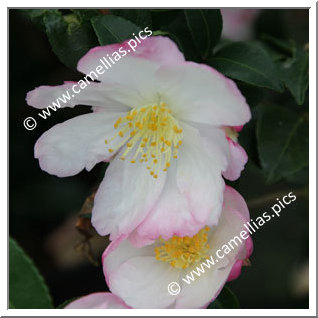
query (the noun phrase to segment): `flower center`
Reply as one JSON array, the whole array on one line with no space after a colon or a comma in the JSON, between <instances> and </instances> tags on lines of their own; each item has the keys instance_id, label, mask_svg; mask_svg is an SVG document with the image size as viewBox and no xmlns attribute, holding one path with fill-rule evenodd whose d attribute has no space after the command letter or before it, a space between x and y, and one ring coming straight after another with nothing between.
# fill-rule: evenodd
<instances>
[{"instance_id":1,"label":"flower center","mask_svg":"<svg viewBox=\"0 0 318 318\"><path fill-rule=\"evenodd\" d=\"M155 248L156 258L157 260L167 262L173 267L181 269L184 269L194 264L195 263L207 258L208 256L209 245L207 244L209 227L204 227L206 228L200 230L197 234L192 237L187 236L183 237L174 236L168 240L164 240L161 238L158 240L163 243L163 245Z\"/></svg>"},{"instance_id":2,"label":"flower center","mask_svg":"<svg viewBox=\"0 0 318 318\"><path fill-rule=\"evenodd\" d=\"M118 144L113 148L108 149L109 153L117 150L121 147L126 144L126 148L121 157L124 161L128 155L133 149L134 153L130 163L135 163L137 160L148 163L147 168L155 179L158 177L158 173L162 166L164 172L170 167L170 162L171 158L177 158L179 146L181 146L183 137L182 130L177 121L173 116L171 111L164 102L159 105L148 105L133 109L124 117L120 117L115 121L114 128L119 131L109 140L105 140L106 145L118 138Z\"/></svg>"}]
</instances>

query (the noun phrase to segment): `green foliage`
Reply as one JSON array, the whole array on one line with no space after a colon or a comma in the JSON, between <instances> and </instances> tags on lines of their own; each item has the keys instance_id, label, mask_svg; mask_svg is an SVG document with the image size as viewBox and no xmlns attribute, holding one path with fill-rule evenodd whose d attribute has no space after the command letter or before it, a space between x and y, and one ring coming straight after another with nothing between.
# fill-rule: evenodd
<instances>
[{"instance_id":1,"label":"green foliage","mask_svg":"<svg viewBox=\"0 0 318 318\"><path fill-rule=\"evenodd\" d=\"M58 10L42 9L22 9L21 11L22 15L23 15L31 20L32 24L33 23L43 31L45 32L45 25L43 20L45 16L45 15L52 14L58 14Z\"/></svg>"},{"instance_id":2,"label":"green foliage","mask_svg":"<svg viewBox=\"0 0 318 318\"><path fill-rule=\"evenodd\" d=\"M298 113L284 107L273 105L263 105L258 109L257 130L257 137L259 154L261 165L266 175L267 182L276 182L283 178L299 171L308 165L309 134L308 125L308 116L306 112L299 117Z\"/></svg>"},{"instance_id":3,"label":"green foliage","mask_svg":"<svg viewBox=\"0 0 318 318\"><path fill-rule=\"evenodd\" d=\"M309 62L308 53L304 49L297 47L293 47L292 57L288 58L279 64L279 68L282 80L293 96L298 105L302 105L305 99L305 95L308 87L309 73Z\"/></svg>"},{"instance_id":4,"label":"green foliage","mask_svg":"<svg viewBox=\"0 0 318 318\"><path fill-rule=\"evenodd\" d=\"M125 19L130 21L136 25L142 28L149 27L151 30L152 26L152 21L151 14L149 10L141 9L111 9L111 13L116 16L119 16Z\"/></svg>"},{"instance_id":5,"label":"green foliage","mask_svg":"<svg viewBox=\"0 0 318 318\"><path fill-rule=\"evenodd\" d=\"M221 36L222 28L222 18L220 10L200 9L195 10L187 9L184 12L188 28L194 44L202 59L206 59L212 54L212 50L219 40Z\"/></svg>"},{"instance_id":6,"label":"green foliage","mask_svg":"<svg viewBox=\"0 0 318 318\"><path fill-rule=\"evenodd\" d=\"M227 287L224 287L219 295L216 300L215 300L206 308L209 309L239 309L240 307L239 302L237 298L233 292Z\"/></svg>"},{"instance_id":7,"label":"green foliage","mask_svg":"<svg viewBox=\"0 0 318 318\"><path fill-rule=\"evenodd\" d=\"M309 72L309 64L308 47L298 45L292 40L281 40L265 34L262 38L265 41L262 44L270 54L278 70L280 78L291 93L298 105L302 105L304 103L306 94L308 88Z\"/></svg>"},{"instance_id":8,"label":"green foliage","mask_svg":"<svg viewBox=\"0 0 318 318\"><path fill-rule=\"evenodd\" d=\"M119 43L123 41L128 39L133 38L133 33L138 36L138 33L141 29L137 26L131 22L120 17L111 15L105 15L101 16L97 16L93 17L91 21L98 38L100 45L104 45L108 44Z\"/></svg>"},{"instance_id":9,"label":"green foliage","mask_svg":"<svg viewBox=\"0 0 318 318\"><path fill-rule=\"evenodd\" d=\"M100 11L96 9L71 9L71 11L75 14L76 14L80 21L90 21L91 18L95 16L101 15Z\"/></svg>"},{"instance_id":10,"label":"green foliage","mask_svg":"<svg viewBox=\"0 0 318 318\"><path fill-rule=\"evenodd\" d=\"M48 309L53 308L51 298L47 287L42 276L34 265L32 261L11 237L9 240L9 304L10 308L23 309L42 309L46 308Z\"/></svg>"},{"instance_id":11,"label":"green foliage","mask_svg":"<svg viewBox=\"0 0 318 318\"><path fill-rule=\"evenodd\" d=\"M231 78L256 86L268 88L280 92L283 90L282 84L278 77L278 73L273 62L267 52L262 47L255 43L249 42L235 42L224 46L216 53L214 57L208 60L208 64L220 71L222 73Z\"/></svg>"},{"instance_id":12,"label":"green foliage","mask_svg":"<svg viewBox=\"0 0 318 318\"><path fill-rule=\"evenodd\" d=\"M79 19L77 15L73 14L64 16L59 12L52 12L49 14L45 15L43 20L44 22L47 35L53 50L58 57L63 63L71 68L75 69L78 61L89 49L98 45L97 40L90 23Z\"/></svg>"}]
</instances>

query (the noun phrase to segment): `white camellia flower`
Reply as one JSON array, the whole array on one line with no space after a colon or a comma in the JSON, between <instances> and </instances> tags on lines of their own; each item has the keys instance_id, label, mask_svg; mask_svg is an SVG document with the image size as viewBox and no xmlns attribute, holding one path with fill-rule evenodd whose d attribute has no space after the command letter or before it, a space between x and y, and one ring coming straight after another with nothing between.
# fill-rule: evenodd
<instances>
[{"instance_id":1,"label":"white camellia flower","mask_svg":"<svg viewBox=\"0 0 318 318\"><path fill-rule=\"evenodd\" d=\"M224 128L244 125L250 118L250 109L234 82L207 65L185 61L182 54L170 39L156 35L145 40L132 52L123 57L114 65L97 78L100 82L91 82L80 94L76 95L63 106L70 107L80 104L93 106L93 113L82 115L55 126L41 136L35 146L35 157L39 159L40 167L49 173L62 177L75 175L83 169L90 170L100 161L111 161L96 196L92 216L92 223L100 235L111 234L111 240L134 232L130 239L136 245L142 245L159 236L166 238L176 235L193 235L205 225L216 225L222 208L224 184L222 172L228 171L232 161ZM37 108L44 108L67 90L71 90L74 83L67 82L63 85L54 87L42 86L28 93L27 104ZM91 49L78 63L78 70L85 74L92 74L104 56L122 48L129 49L126 42ZM244 164L237 164L239 174L246 161L246 157L234 157Z\"/></svg>"}]
</instances>

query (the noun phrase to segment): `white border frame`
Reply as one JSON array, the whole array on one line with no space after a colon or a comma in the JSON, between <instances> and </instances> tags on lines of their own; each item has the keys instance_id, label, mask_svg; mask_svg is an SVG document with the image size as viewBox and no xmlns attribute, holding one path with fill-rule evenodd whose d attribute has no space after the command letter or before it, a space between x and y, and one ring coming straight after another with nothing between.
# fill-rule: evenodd
<instances>
[{"instance_id":1,"label":"white border frame","mask_svg":"<svg viewBox=\"0 0 318 318\"><path fill-rule=\"evenodd\" d=\"M279 8L310 8L309 13L310 20L309 24L310 30L309 35L310 51L309 86L310 115L309 140L310 144L309 155L310 172L309 205L309 279L310 283L309 302L309 309L227 309L214 311L202 309L141 309L127 310L117 309L99 310L95 309L71 310L41 309L7 309L8 289L7 262L2 259L0 272L1 282L0 312L1 316L96 316L150 316L164 316L168 315L177 316L232 316L316 316L316 199L316 81L316 1L277 0L257 1L259 2L243 0L239 2L223 0L206 1L198 0L194 2L188 1L178 2L180 1L165 0L155 3L140 0L133 3L135 7L173 7L204 7L209 8L212 4L214 8L225 7L242 7ZM31 0L27 2L19 0L7 1L1 8L1 35L2 43L8 43L8 8L23 8L27 3L29 7L59 7L63 8L74 7L79 7L88 3L75 0L63 0L47 1ZM4 212L8 207L8 194L7 181L3 177L1 181L1 202L7 202L5 207L3 203L2 213L5 221L1 223L1 251L8 256L8 215ZM8 138L8 114L6 109L6 114L2 113L0 128L1 143L5 148ZM132 2L116 0L118 1L107 1L108 7L131 7ZM8 50L0 50L2 70L6 69L9 75L7 54ZM89 0L91 7L105 8L106 2L101 0ZM1 96L5 96L8 104L8 86L2 80L1 91ZM1 155L1 166L3 170L8 168L7 157ZM2 106L4 110L5 101Z\"/></svg>"}]
</instances>

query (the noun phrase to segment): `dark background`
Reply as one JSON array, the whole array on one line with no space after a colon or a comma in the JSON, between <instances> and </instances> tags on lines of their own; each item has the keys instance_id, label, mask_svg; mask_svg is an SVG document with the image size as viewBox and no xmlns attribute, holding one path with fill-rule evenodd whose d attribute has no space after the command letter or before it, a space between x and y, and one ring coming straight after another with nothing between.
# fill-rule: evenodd
<instances>
[{"instance_id":1,"label":"dark background","mask_svg":"<svg viewBox=\"0 0 318 318\"><path fill-rule=\"evenodd\" d=\"M74 109L60 109L46 120L39 119L37 129L28 132L23 126L23 120L29 116L37 117L38 110L29 107L25 101L26 93L39 85L57 85L66 80L79 80L82 75L65 67L54 54L45 34L30 22L17 10L9 10L9 17L9 160L9 213L10 218L9 227L10 235L17 240L34 261L47 282L56 306L70 298L98 291L105 291L107 287L100 267L94 266L83 254L74 250L74 246L84 238L75 228L77 216L86 198L95 190L105 171L105 164L99 164L89 173L85 171L76 176L61 179L46 173L39 168L38 162L33 155L34 144L41 134L57 123L89 111L87 107L78 106ZM233 184L247 201L251 215L254 219L270 208L279 198L292 191L297 195L297 200L281 212L280 218L275 218L267 223L253 236L254 252L250 258L252 266L243 268L241 278L228 284L238 298L242 308L308 308L308 169L303 170L290 180L266 186L261 170L251 160L240 179ZM308 10L264 10L256 23L255 28L257 36L266 29L269 33L282 38L292 37L302 45L308 42ZM96 261L107 243L106 239L94 238L96 247L93 252ZM270 99L282 99L294 104L288 93L279 97L269 91L265 98Z\"/></svg>"}]
</instances>

